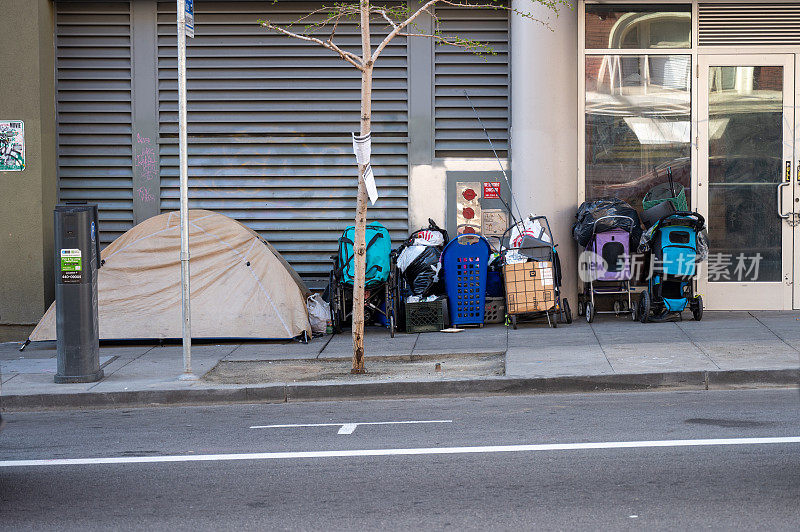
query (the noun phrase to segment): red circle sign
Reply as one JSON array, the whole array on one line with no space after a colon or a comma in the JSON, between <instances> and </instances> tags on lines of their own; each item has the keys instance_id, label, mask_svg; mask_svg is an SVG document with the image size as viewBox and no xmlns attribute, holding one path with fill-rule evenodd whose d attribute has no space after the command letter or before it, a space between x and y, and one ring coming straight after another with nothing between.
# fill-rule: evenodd
<instances>
[{"instance_id":1,"label":"red circle sign","mask_svg":"<svg viewBox=\"0 0 800 532\"><path fill-rule=\"evenodd\" d=\"M467 188L462 192L462 196L468 201L471 201L476 198L477 195L475 191L471 188Z\"/></svg>"},{"instance_id":2,"label":"red circle sign","mask_svg":"<svg viewBox=\"0 0 800 532\"><path fill-rule=\"evenodd\" d=\"M463 217L466 219L470 219L474 218L475 214L475 213L473 209L469 207L465 207L462 212Z\"/></svg>"}]
</instances>

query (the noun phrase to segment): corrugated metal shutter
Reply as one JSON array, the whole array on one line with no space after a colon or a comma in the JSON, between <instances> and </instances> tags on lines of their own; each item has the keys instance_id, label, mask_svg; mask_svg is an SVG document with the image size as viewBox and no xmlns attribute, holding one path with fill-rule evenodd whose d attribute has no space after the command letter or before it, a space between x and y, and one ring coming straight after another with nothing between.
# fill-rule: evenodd
<instances>
[{"instance_id":1,"label":"corrugated metal shutter","mask_svg":"<svg viewBox=\"0 0 800 532\"><path fill-rule=\"evenodd\" d=\"M699 45L704 46L783 45L800 45L800 4L793 2L791 3L699 3Z\"/></svg>"},{"instance_id":2,"label":"corrugated metal shutter","mask_svg":"<svg viewBox=\"0 0 800 532\"><path fill-rule=\"evenodd\" d=\"M63 201L77 200L98 203L100 214L100 241L105 245L133 226L131 134L131 51L129 2L56 2L57 153L58 157L59 199Z\"/></svg>"},{"instance_id":3,"label":"corrugated metal shutter","mask_svg":"<svg viewBox=\"0 0 800 532\"><path fill-rule=\"evenodd\" d=\"M278 23L294 21L321 4L293 2L207 2L196 2L196 38L189 40L188 77L190 207L216 210L241 221L267 238L310 283L327 277L338 236L354 219L357 173L349 132L359 129L360 73L328 50L266 31L255 23L263 17ZM373 103L373 164L381 197L367 216L388 226L396 242L407 236L407 61L405 41L399 40L385 50L376 70ZM158 2L158 59L162 211L179 209L176 81L175 2ZM335 35L354 52L360 52L360 37L355 24L340 24Z\"/></svg>"},{"instance_id":4,"label":"corrugated metal shutter","mask_svg":"<svg viewBox=\"0 0 800 532\"><path fill-rule=\"evenodd\" d=\"M493 157L485 136L464 95L466 89L491 137L498 154L502 157L507 156L509 131L509 11L438 6L436 12L442 33L487 43L494 53L479 56L456 47L439 44L435 45L435 157Z\"/></svg>"}]
</instances>

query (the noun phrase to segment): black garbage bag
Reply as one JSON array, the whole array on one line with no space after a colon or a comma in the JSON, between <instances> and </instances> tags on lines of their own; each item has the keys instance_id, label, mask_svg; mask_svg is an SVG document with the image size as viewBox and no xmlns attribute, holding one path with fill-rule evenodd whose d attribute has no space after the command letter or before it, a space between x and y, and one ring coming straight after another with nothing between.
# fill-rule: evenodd
<instances>
[{"instance_id":1,"label":"black garbage bag","mask_svg":"<svg viewBox=\"0 0 800 532\"><path fill-rule=\"evenodd\" d=\"M585 247L589 244L595 224L600 220L595 232L601 232L616 229L630 231L630 237L635 249L640 240L642 232L640 219L636 210L623 200L613 197L606 197L584 202L579 208L576 216L577 220L572 227L573 238L578 242L580 246ZM623 216L633 220L633 227L631 231L630 223L627 219L621 218L600 219L607 216Z\"/></svg>"},{"instance_id":2,"label":"black garbage bag","mask_svg":"<svg viewBox=\"0 0 800 532\"><path fill-rule=\"evenodd\" d=\"M416 258L410 262L403 272L403 274L410 287L411 293L410 295L424 297L428 295L433 288L438 278L441 252L437 247L429 246L425 246Z\"/></svg>"}]
</instances>

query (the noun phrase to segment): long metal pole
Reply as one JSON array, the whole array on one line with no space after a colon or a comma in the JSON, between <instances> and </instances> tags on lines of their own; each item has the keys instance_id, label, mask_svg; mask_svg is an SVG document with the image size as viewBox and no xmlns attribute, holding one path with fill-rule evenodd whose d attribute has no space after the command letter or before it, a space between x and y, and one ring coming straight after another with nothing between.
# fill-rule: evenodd
<instances>
[{"instance_id":1,"label":"long metal pole","mask_svg":"<svg viewBox=\"0 0 800 532\"><path fill-rule=\"evenodd\" d=\"M516 201L511 185L501 161L495 149L490 136L470 98L466 89L463 92L474 113L476 118L483 130L499 166L508 188L511 196L511 202L517 209L521 221L525 219L520 208ZM513 210L508 208L509 212L513 220L514 217ZM514 220L516 225L516 220Z\"/></svg>"},{"instance_id":2,"label":"long metal pole","mask_svg":"<svg viewBox=\"0 0 800 532\"><path fill-rule=\"evenodd\" d=\"M181 247L180 257L181 265L181 283L183 350L184 373L179 377L184 380L195 380L191 367L191 317L190 294L189 241L188 222L188 180L187 105L186 82L186 39L185 16L185 0L177 0L178 71L179 143L180 177L180 213Z\"/></svg>"}]
</instances>

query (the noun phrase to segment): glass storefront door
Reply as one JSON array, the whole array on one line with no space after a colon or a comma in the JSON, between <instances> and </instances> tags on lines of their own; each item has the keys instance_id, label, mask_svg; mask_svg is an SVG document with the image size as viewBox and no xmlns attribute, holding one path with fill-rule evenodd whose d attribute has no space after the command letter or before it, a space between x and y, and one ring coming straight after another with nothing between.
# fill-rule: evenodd
<instances>
[{"instance_id":1,"label":"glass storefront door","mask_svg":"<svg viewBox=\"0 0 800 532\"><path fill-rule=\"evenodd\" d=\"M795 101L795 54L759 54L755 55L700 55L699 66L697 207L706 218L709 238L709 261L705 263L698 281L708 309L744 310L791 309L800 306L797 273L800 262L796 256L800 251L796 221L800 219L798 202L800 185L800 153L796 150Z\"/></svg>"}]
</instances>

